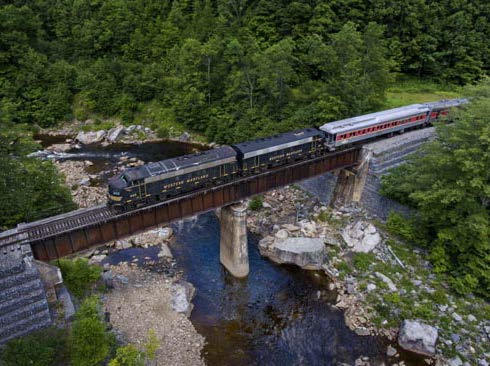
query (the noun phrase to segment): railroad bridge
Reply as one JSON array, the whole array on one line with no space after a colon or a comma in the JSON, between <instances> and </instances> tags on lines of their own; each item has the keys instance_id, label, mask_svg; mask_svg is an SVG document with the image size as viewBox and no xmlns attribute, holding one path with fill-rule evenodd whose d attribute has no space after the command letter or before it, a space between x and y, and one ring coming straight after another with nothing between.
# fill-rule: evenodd
<instances>
[{"instance_id":1,"label":"railroad bridge","mask_svg":"<svg viewBox=\"0 0 490 366\"><path fill-rule=\"evenodd\" d=\"M45 263L101 244L146 230L152 227L222 207L221 218L220 261L234 276L241 277L248 275L248 257L246 244L245 209L234 204L248 197L279 187L335 171L335 183L334 201L355 201L364 203L368 208L391 207L389 202L375 194L380 176L390 167L398 164L420 144L431 136L431 129L425 129L383 140L391 143L379 142L336 152L304 161L294 163L252 176L244 177L225 184L192 192L155 205L116 215L104 205L78 210L27 224L19 224L16 228L0 234L0 290L2 294L0 301L0 344L51 323L47 299L55 295L55 286L61 279L59 271Z\"/></svg>"},{"instance_id":2,"label":"railroad bridge","mask_svg":"<svg viewBox=\"0 0 490 366\"><path fill-rule=\"evenodd\" d=\"M128 236L155 226L239 202L248 197L279 187L335 170L355 166L361 149L354 148L303 161L297 162L255 175L241 178L225 184L192 192L163 202L117 215L104 205L82 209L26 224L19 224L16 228L0 234L0 248L5 252L5 248L29 242L34 258L41 261L48 261L60 258L103 243Z\"/></svg>"}]
</instances>

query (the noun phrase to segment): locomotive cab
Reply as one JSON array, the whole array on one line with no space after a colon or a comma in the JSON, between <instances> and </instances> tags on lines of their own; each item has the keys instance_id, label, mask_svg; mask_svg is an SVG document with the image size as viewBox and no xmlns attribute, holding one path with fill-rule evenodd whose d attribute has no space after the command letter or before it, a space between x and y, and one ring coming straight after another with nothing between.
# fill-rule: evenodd
<instances>
[{"instance_id":1,"label":"locomotive cab","mask_svg":"<svg viewBox=\"0 0 490 366\"><path fill-rule=\"evenodd\" d=\"M123 203L125 201L123 198L127 192L126 193L126 189L129 185L128 179L124 173L120 175L115 177L110 178L108 184L108 201L109 205L115 205Z\"/></svg>"}]
</instances>

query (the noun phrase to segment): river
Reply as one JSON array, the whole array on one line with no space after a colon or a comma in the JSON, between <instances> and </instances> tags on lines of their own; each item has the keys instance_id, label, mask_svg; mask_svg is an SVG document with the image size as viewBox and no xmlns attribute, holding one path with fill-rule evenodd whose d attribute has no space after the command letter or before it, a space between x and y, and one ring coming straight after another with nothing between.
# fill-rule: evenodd
<instances>
[{"instance_id":1,"label":"river","mask_svg":"<svg viewBox=\"0 0 490 366\"><path fill-rule=\"evenodd\" d=\"M220 232L219 223L214 213L207 213L172 224L176 234L176 240L171 249L180 269L184 272L184 278L195 286L196 292L191 320L198 332L204 336L207 342L203 354L208 365L218 366L231 365L353 365L355 360L364 356L378 364L386 361L385 353L387 344L385 340L370 336L358 336L345 325L342 312L334 306L336 294L327 290L328 279L323 273L303 270L293 266L277 265L260 256L257 246L259 237L249 234L248 238L250 265L250 275L245 279L236 279L229 275L219 263L219 242ZM58 157L62 159L93 161L92 174L110 171L123 155L140 159L147 162L189 153L199 147L181 143L153 142L136 145L114 144L104 147L100 145L85 146ZM153 248L146 249L132 248L112 255L111 262L130 261L136 256L141 259L156 256L157 251ZM44 146L65 140L55 141L40 136Z\"/></svg>"}]
</instances>

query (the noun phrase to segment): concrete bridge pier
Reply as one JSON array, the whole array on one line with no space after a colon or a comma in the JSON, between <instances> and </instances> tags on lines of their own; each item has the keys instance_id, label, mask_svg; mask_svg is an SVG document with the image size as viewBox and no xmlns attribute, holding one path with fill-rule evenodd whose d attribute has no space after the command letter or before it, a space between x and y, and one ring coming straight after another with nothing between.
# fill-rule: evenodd
<instances>
[{"instance_id":1,"label":"concrete bridge pier","mask_svg":"<svg viewBox=\"0 0 490 366\"><path fill-rule=\"evenodd\" d=\"M241 278L247 276L249 272L249 265L247 239L246 220L246 205L242 203L222 207L220 214L221 231L220 244L220 263L235 277Z\"/></svg>"},{"instance_id":2,"label":"concrete bridge pier","mask_svg":"<svg viewBox=\"0 0 490 366\"><path fill-rule=\"evenodd\" d=\"M351 203L359 203L361 200L369 170L369 164L372 157L372 153L369 149L363 148L360 155L358 164L354 167L342 169L337 173L337 182L335 187L331 204L335 206L347 205Z\"/></svg>"}]
</instances>

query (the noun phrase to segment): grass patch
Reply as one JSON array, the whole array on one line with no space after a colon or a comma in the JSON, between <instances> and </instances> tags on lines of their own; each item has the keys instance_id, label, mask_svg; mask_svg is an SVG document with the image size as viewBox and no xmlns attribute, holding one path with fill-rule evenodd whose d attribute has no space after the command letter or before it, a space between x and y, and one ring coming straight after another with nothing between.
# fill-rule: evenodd
<instances>
[{"instance_id":1,"label":"grass patch","mask_svg":"<svg viewBox=\"0 0 490 366\"><path fill-rule=\"evenodd\" d=\"M372 253L356 253L353 259L353 263L354 267L355 268L361 271L367 271L372 264L376 262L376 258L374 254Z\"/></svg>"},{"instance_id":2,"label":"grass patch","mask_svg":"<svg viewBox=\"0 0 490 366\"><path fill-rule=\"evenodd\" d=\"M262 195L256 195L249 201L248 208L253 211L257 211L263 207L263 199Z\"/></svg>"},{"instance_id":3,"label":"grass patch","mask_svg":"<svg viewBox=\"0 0 490 366\"><path fill-rule=\"evenodd\" d=\"M386 97L385 108L395 108L411 104L422 103L441 100L442 99L450 99L462 97L462 90L459 86L447 84L441 84L428 80L408 77L404 76L398 80L387 90Z\"/></svg>"},{"instance_id":4,"label":"grass patch","mask_svg":"<svg viewBox=\"0 0 490 366\"><path fill-rule=\"evenodd\" d=\"M333 216L333 213L331 209L328 209L321 212L316 216L316 220L325 223L327 223L330 227L339 229L343 226L344 222L340 219Z\"/></svg>"}]
</instances>

